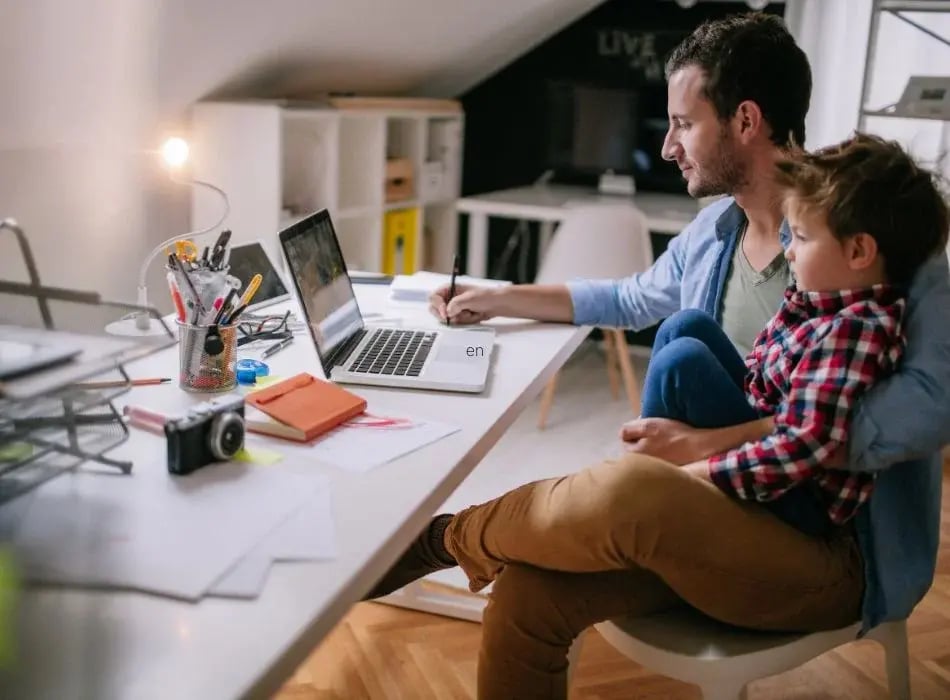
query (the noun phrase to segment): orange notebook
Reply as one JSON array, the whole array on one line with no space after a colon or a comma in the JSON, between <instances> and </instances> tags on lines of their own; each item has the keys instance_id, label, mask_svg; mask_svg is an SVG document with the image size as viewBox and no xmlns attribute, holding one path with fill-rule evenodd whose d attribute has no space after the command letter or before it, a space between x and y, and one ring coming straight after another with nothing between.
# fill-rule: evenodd
<instances>
[{"instance_id":1,"label":"orange notebook","mask_svg":"<svg viewBox=\"0 0 950 700\"><path fill-rule=\"evenodd\" d=\"M303 442L309 441L366 410L366 400L334 384L317 378L307 373L302 373L245 396L246 403L273 419L269 421L265 416L255 417L250 410L245 417L245 424L249 431L273 435Z\"/></svg>"}]
</instances>

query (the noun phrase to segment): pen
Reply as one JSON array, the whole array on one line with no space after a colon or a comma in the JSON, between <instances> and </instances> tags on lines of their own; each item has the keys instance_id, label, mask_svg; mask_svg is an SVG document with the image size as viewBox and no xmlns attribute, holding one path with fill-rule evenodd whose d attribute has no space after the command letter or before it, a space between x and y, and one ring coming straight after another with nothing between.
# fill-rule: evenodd
<instances>
[{"instance_id":1,"label":"pen","mask_svg":"<svg viewBox=\"0 0 950 700\"><path fill-rule=\"evenodd\" d=\"M267 358L275 354L290 344L293 340L293 336L289 336L289 337L274 344L265 349L262 353L262 357Z\"/></svg>"},{"instance_id":2,"label":"pen","mask_svg":"<svg viewBox=\"0 0 950 700\"><path fill-rule=\"evenodd\" d=\"M260 286L262 281L262 275L258 273L252 278L241 298L239 303L243 306L247 306Z\"/></svg>"},{"instance_id":3,"label":"pen","mask_svg":"<svg viewBox=\"0 0 950 700\"><path fill-rule=\"evenodd\" d=\"M455 297L456 280L460 264L459 254L456 252L454 258L448 299L447 304ZM450 319L447 312L446 315L446 325L450 325Z\"/></svg>"},{"instance_id":4,"label":"pen","mask_svg":"<svg viewBox=\"0 0 950 700\"><path fill-rule=\"evenodd\" d=\"M174 275L171 271L167 275L167 279L171 296L176 309L178 320L185 323L186 317L186 312L183 300L175 282Z\"/></svg>"},{"instance_id":5,"label":"pen","mask_svg":"<svg viewBox=\"0 0 950 700\"><path fill-rule=\"evenodd\" d=\"M129 381L121 380L114 380L78 383L72 385L76 388L87 389L100 389L124 387L128 385L133 386L146 386L164 384L172 381L172 378L156 378L134 379Z\"/></svg>"}]
</instances>

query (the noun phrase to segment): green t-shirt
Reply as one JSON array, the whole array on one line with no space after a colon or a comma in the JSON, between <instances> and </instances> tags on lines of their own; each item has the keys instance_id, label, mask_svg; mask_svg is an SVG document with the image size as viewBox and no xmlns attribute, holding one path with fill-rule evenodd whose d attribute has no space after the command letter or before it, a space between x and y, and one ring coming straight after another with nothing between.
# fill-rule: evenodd
<instances>
[{"instance_id":1,"label":"green t-shirt","mask_svg":"<svg viewBox=\"0 0 950 700\"><path fill-rule=\"evenodd\" d=\"M762 271L755 271L742 250L744 231L735 248L723 294L722 327L742 355L746 356L751 350L754 340L780 308L785 290L792 282L791 272L783 253L778 254Z\"/></svg>"}]
</instances>

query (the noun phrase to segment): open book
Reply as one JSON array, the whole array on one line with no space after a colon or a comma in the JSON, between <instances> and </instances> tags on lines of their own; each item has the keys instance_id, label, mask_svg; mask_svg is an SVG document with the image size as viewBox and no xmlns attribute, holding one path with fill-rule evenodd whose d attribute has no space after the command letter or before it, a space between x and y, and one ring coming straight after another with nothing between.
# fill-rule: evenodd
<instances>
[{"instance_id":1,"label":"open book","mask_svg":"<svg viewBox=\"0 0 950 700\"><path fill-rule=\"evenodd\" d=\"M420 271L410 275L396 275L390 286L390 297L396 301L412 301L425 302L433 292L441 286L451 284L451 275L424 271ZM465 275L458 275L456 279L456 285L470 285L490 287L496 287L510 285L510 281L470 277Z\"/></svg>"}]
</instances>

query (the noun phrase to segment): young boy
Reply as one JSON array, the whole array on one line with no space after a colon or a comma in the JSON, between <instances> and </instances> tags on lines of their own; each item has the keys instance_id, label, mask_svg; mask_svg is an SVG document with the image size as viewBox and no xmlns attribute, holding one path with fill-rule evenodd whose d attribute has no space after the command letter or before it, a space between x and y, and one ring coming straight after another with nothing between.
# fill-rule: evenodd
<instances>
[{"instance_id":1,"label":"young boy","mask_svg":"<svg viewBox=\"0 0 950 700\"><path fill-rule=\"evenodd\" d=\"M906 289L919 267L933 254L943 254L948 232L948 209L929 172L920 168L896 143L858 133L852 138L812 154L802 153L779 164L776 178L786 190L785 212L793 236L785 252L795 279L778 313L758 337L744 362L716 321L696 309L679 312L665 321L658 332L644 387L641 415L678 419L696 427L719 428L771 415L775 427L770 435L685 468L711 480L721 490L743 500L763 502L775 514L807 534L826 534L849 521L872 494L874 475L823 467L837 448L847 442L851 412L856 400L876 381L894 371L905 347L902 326Z\"/></svg>"}]
</instances>

